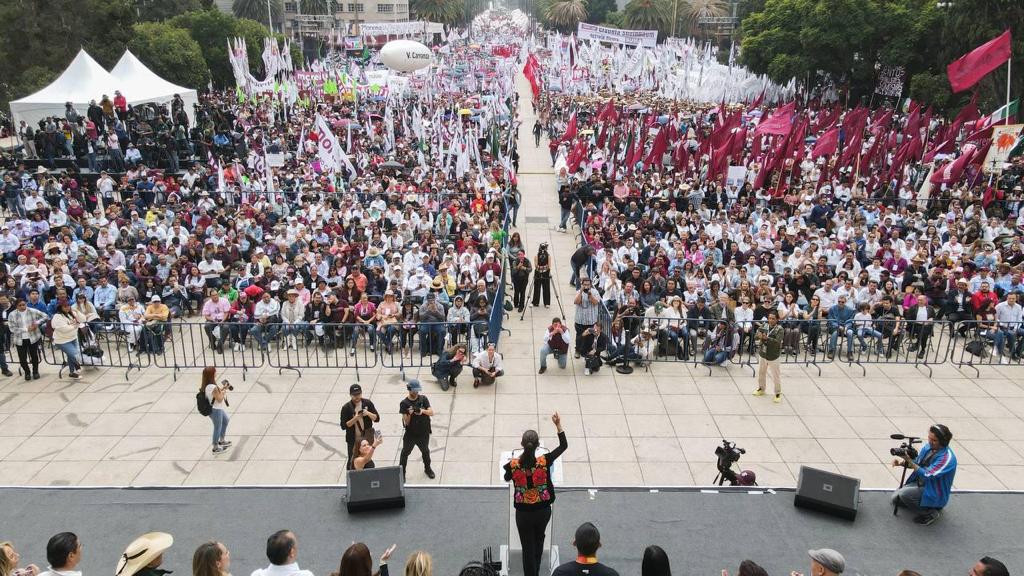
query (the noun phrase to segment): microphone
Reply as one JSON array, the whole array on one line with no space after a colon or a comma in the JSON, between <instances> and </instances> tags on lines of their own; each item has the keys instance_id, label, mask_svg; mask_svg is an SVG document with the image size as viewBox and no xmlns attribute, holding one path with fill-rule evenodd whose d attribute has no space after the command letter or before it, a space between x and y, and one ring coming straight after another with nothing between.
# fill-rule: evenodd
<instances>
[{"instance_id":1,"label":"microphone","mask_svg":"<svg viewBox=\"0 0 1024 576\"><path fill-rule=\"evenodd\" d=\"M906 436L902 434L897 433L889 435L891 436L889 437L894 440L902 440L906 439Z\"/></svg>"}]
</instances>

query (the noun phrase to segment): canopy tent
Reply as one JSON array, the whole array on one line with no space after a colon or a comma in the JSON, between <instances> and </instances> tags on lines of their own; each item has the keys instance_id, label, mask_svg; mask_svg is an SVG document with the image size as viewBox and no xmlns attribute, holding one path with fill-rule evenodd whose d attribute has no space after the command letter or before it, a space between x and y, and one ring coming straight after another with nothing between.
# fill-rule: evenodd
<instances>
[{"instance_id":1,"label":"canopy tent","mask_svg":"<svg viewBox=\"0 0 1024 576\"><path fill-rule=\"evenodd\" d=\"M110 72L118 83L119 89L126 98L129 104L134 105L148 103L169 103L175 94L180 95L185 105L185 110L190 122L194 123L194 106L198 101L198 96L196 90L183 87L171 83L157 75L127 49L119 61Z\"/></svg>"},{"instance_id":2,"label":"canopy tent","mask_svg":"<svg viewBox=\"0 0 1024 576\"><path fill-rule=\"evenodd\" d=\"M16 126L23 120L30 124L35 125L41 119L52 116L64 117L66 102L72 102L80 114L84 114L86 108L91 100L100 100L103 94L113 95L114 89L120 89L118 80L104 69L91 56L81 49L74 59L64 72L48 86L33 94L10 103L12 118Z\"/></svg>"}]
</instances>

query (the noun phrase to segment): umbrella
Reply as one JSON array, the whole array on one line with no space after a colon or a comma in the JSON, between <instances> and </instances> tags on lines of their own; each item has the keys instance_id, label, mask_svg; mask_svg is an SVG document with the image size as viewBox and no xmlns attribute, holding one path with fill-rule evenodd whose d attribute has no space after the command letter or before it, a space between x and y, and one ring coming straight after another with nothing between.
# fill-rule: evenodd
<instances>
[{"instance_id":1,"label":"umbrella","mask_svg":"<svg viewBox=\"0 0 1024 576\"><path fill-rule=\"evenodd\" d=\"M381 168L395 169L404 170L406 166L396 161L388 161L381 164Z\"/></svg>"},{"instance_id":2,"label":"umbrella","mask_svg":"<svg viewBox=\"0 0 1024 576\"><path fill-rule=\"evenodd\" d=\"M641 104L637 103L635 103L628 106L627 110L633 111L637 111L641 110L645 108L646 107Z\"/></svg>"}]
</instances>

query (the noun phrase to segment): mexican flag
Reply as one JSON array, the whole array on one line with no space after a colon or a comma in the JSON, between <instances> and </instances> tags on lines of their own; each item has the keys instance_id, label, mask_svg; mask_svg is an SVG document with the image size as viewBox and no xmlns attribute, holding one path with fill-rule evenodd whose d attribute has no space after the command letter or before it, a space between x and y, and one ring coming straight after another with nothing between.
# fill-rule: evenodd
<instances>
[{"instance_id":1,"label":"mexican flag","mask_svg":"<svg viewBox=\"0 0 1024 576\"><path fill-rule=\"evenodd\" d=\"M1001 123L1007 119L1014 117L1017 115L1019 107L1019 99L1011 102L1001 107L993 112L989 120L990 125L995 125Z\"/></svg>"}]
</instances>

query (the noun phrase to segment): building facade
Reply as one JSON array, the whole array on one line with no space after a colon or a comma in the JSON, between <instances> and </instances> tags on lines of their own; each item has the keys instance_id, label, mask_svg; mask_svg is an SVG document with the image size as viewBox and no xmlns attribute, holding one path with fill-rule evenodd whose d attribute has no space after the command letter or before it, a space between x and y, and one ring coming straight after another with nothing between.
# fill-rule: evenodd
<instances>
[{"instance_id":1,"label":"building facade","mask_svg":"<svg viewBox=\"0 0 1024 576\"><path fill-rule=\"evenodd\" d=\"M275 22L275 31L284 32L286 36L294 39L300 36L310 36L325 35L334 30L341 30L343 34L353 35L358 34L358 25L362 23L401 22L409 20L409 0L322 0L319 4L327 8L316 14L303 14L299 0L283 0L283 31L280 23ZM232 0L215 0L216 7L223 12L232 13Z\"/></svg>"}]
</instances>

